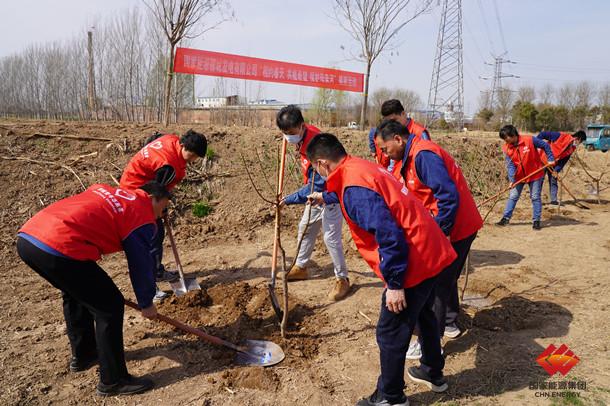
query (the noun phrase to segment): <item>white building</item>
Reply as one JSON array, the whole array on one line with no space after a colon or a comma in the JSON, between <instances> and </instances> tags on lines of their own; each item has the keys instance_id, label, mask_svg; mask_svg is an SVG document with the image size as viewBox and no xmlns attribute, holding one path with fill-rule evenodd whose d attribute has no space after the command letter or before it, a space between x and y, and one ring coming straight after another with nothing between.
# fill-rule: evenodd
<instances>
[{"instance_id":1,"label":"white building","mask_svg":"<svg viewBox=\"0 0 610 406\"><path fill-rule=\"evenodd\" d=\"M197 97L195 103L197 107L202 108L222 108L227 106L231 106L239 104L238 95L230 95L232 96L220 97Z\"/></svg>"}]
</instances>

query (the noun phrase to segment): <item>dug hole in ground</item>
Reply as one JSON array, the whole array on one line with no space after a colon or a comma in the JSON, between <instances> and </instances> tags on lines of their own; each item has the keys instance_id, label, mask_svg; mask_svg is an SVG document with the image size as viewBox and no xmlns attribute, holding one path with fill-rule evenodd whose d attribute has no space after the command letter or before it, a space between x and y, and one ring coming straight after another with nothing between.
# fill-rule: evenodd
<instances>
[{"instance_id":1,"label":"dug hole in ground","mask_svg":"<svg viewBox=\"0 0 610 406\"><path fill-rule=\"evenodd\" d=\"M204 290L160 304L159 312L234 342L244 339L270 339L285 349L286 360L272 368L235 366L232 351L207 344L158 322L143 319L138 312L126 308L124 336L129 372L150 377L156 382L156 389L138 396L104 399L105 404L256 405L350 405L374 390L379 368L375 329L383 286L356 252L346 229L343 237L353 290L347 299L333 304L326 298L334 278L331 263L320 236L314 255L310 280L290 283L290 321L287 339L282 339L266 290L273 239L273 211L255 194L239 154L243 153L261 192L271 198L278 145L277 131L263 128L193 126L207 135L214 153L189 169L188 177L177 189L177 204L170 212L185 273L196 277ZM573 161L564 182L590 209L577 208L565 192L563 207L544 206L542 231L531 230L531 204L525 191L509 227L500 228L490 224L500 219L504 198L496 206L473 245L468 287L459 324L465 334L445 344L448 392L438 395L408 381L406 391L412 404L592 404L610 404L609 309L610 257L610 178L602 178L600 196L592 195L591 178ZM15 252L15 233L25 221L44 206L82 190L81 181L86 185L100 182L111 184L148 135L159 128L152 124L0 121L1 246L0 347L0 404L96 404L102 401L93 393L97 380L96 368L76 375L68 372L69 351L59 292L22 263ZM492 195L506 184L499 140L494 132L444 135L436 131L432 136L458 160L479 202ZM567 344L581 360L565 377L550 377L535 361L549 344ZM587 386L578 399L536 397L531 381L586 381ZM107 256L101 263L128 298L133 298L123 254ZM303 211L301 206L283 210L282 239L290 259L295 252L297 223ZM336 132L351 154L368 156L366 132L343 129ZM594 177L610 169L610 153L578 151ZM301 181L296 162L289 156L286 191L295 190ZM84 135L107 138L112 141L84 141L65 138L30 136L36 133ZM171 249L165 247L165 262L171 266ZM192 126L176 126L168 130L180 133Z\"/></svg>"}]
</instances>

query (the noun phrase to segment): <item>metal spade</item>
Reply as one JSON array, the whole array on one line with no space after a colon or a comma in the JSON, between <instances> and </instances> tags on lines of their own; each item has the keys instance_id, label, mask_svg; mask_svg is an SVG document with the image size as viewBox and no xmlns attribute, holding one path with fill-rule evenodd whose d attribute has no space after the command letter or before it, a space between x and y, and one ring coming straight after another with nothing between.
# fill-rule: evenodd
<instances>
[{"instance_id":1,"label":"metal spade","mask_svg":"<svg viewBox=\"0 0 610 406\"><path fill-rule=\"evenodd\" d=\"M239 346L215 336L210 335L198 329L166 316L158 314L157 319L169 324L187 333L193 334L202 340L217 345L227 347L237 352L235 362L240 365L257 366L271 366L277 364L282 361L285 357L283 350L276 344L270 341L258 340L245 340ZM125 299L125 304L130 307L140 311L140 309L135 303Z\"/></svg>"},{"instance_id":2,"label":"metal spade","mask_svg":"<svg viewBox=\"0 0 610 406\"><path fill-rule=\"evenodd\" d=\"M185 278L178 252L173 235L173 231L169 220L167 216L164 216L164 222L176 264L178 269L179 276L178 280L170 281L170 285L175 295L179 297L184 295L190 291L197 290L202 290L195 278Z\"/></svg>"}]
</instances>

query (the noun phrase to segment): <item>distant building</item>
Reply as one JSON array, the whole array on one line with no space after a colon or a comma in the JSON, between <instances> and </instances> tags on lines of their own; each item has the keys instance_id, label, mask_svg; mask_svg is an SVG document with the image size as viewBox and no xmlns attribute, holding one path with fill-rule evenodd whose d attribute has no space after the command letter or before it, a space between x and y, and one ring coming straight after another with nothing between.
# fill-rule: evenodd
<instances>
[{"instance_id":1,"label":"distant building","mask_svg":"<svg viewBox=\"0 0 610 406\"><path fill-rule=\"evenodd\" d=\"M195 103L197 107L206 109L217 108L221 108L229 106L234 106L239 104L239 95L230 95L232 96L220 97L197 97Z\"/></svg>"},{"instance_id":2,"label":"distant building","mask_svg":"<svg viewBox=\"0 0 610 406\"><path fill-rule=\"evenodd\" d=\"M248 102L248 105L255 106L285 106L289 104L275 99L259 99L257 100L252 100Z\"/></svg>"}]
</instances>

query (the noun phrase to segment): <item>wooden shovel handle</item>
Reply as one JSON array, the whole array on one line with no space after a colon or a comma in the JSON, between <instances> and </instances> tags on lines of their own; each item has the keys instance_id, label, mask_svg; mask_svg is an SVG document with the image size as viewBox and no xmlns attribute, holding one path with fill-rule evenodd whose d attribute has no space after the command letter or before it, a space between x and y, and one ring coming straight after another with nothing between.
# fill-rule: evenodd
<instances>
[{"instance_id":1,"label":"wooden shovel handle","mask_svg":"<svg viewBox=\"0 0 610 406\"><path fill-rule=\"evenodd\" d=\"M272 284L274 285L277 272L278 245L281 216L281 208L276 205L275 212L274 239L271 268L272 280ZM285 138L283 138L280 159L278 175L277 194L278 198L281 198L283 191L286 152L288 143Z\"/></svg>"},{"instance_id":2,"label":"wooden shovel handle","mask_svg":"<svg viewBox=\"0 0 610 406\"><path fill-rule=\"evenodd\" d=\"M524 182L531 177L536 174L550 167L555 165L554 163L552 164L548 164L544 166L525 176L519 180L513 183L499 192L493 196L478 204L477 207L480 207L491 201L493 201L503 194L507 191L513 188L517 185Z\"/></svg>"},{"instance_id":3,"label":"wooden shovel handle","mask_svg":"<svg viewBox=\"0 0 610 406\"><path fill-rule=\"evenodd\" d=\"M157 319L173 326L187 333L195 335L199 338L203 340L213 344L227 347L240 352L244 351L240 347L234 344L224 340L218 337L210 335L196 328L190 326L181 322L161 314L157 314ZM136 310L140 310L139 306L135 303L125 298L125 304L130 307Z\"/></svg>"}]
</instances>

